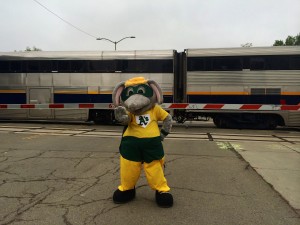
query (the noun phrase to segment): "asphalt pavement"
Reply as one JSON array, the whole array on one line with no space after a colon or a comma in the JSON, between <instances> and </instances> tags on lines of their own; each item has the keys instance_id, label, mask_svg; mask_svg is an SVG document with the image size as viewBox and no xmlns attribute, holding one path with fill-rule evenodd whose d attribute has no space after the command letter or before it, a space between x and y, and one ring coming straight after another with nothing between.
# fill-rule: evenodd
<instances>
[{"instance_id":1,"label":"asphalt pavement","mask_svg":"<svg viewBox=\"0 0 300 225\"><path fill-rule=\"evenodd\" d=\"M300 225L299 211L299 142L290 140L282 144L259 142L237 142L178 139L166 139L164 143L166 158L165 174L174 197L174 207L166 209L158 207L155 202L155 192L149 188L143 172L137 186L137 195L133 202L122 205L115 205L112 200L112 195L119 183L119 158L118 149L120 137L81 137L60 135L13 133L0 133L1 140L0 151L0 224L27 225L48 225L73 224L138 225L142 224L157 225L171 224L178 225L218 224L292 225Z\"/></svg>"},{"instance_id":2,"label":"asphalt pavement","mask_svg":"<svg viewBox=\"0 0 300 225\"><path fill-rule=\"evenodd\" d=\"M256 147L253 146L253 143L247 142L240 142L237 144L232 143L231 145L246 161L250 163L251 167L268 183L300 214L300 138L295 136L294 140L290 137L288 141L280 143L261 143Z\"/></svg>"}]
</instances>

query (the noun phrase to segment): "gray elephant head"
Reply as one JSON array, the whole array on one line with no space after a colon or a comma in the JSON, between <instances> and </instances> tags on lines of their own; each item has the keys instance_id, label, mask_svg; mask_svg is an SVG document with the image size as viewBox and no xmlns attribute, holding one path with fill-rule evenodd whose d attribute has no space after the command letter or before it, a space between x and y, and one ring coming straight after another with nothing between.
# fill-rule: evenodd
<instances>
[{"instance_id":1,"label":"gray elephant head","mask_svg":"<svg viewBox=\"0 0 300 225\"><path fill-rule=\"evenodd\" d=\"M125 106L126 110L136 115L140 115L155 106L155 104L162 104L163 98L162 91L160 87L155 81L151 80L147 80L143 77L135 77L123 82L117 84L113 91L112 97L113 103L115 107L120 106Z\"/></svg>"}]
</instances>

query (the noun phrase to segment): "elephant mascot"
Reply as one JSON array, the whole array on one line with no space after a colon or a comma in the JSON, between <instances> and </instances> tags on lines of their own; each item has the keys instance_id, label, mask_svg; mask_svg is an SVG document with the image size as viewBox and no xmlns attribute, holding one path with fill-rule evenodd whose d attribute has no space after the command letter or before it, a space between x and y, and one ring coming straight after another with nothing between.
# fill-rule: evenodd
<instances>
[{"instance_id":1,"label":"elephant mascot","mask_svg":"<svg viewBox=\"0 0 300 225\"><path fill-rule=\"evenodd\" d=\"M142 167L144 168L145 174L149 185L155 192L156 203L161 207L167 208L173 206L173 198L166 180L163 169L164 165L164 151L162 143L163 139L169 134L172 126L172 118L170 114L159 106L163 101L162 91L159 85L153 80L147 80L143 77L136 77L120 83L115 88L112 95L113 103L115 107L114 112L116 120L125 126L119 149L120 153L120 177L121 183L113 195L113 201L117 204L127 203L135 198L135 186L140 176ZM158 125L158 121L163 121L161 130Z\"/></svg>"}]
</instances>

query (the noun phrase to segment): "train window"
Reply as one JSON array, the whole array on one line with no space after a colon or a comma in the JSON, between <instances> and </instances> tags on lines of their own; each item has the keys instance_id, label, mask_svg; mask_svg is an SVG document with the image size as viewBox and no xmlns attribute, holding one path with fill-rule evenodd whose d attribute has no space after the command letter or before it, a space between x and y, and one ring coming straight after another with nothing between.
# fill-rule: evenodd
<instances>
[{"instance_id":1,"label":"train window","mask_svg":"<svg viewBox=\"0 0 300 225\"><path fill-rule=\"evenodd\" d=\"M289 58L286 56L269 56L267 57L266 58L267 64L266 69L271 70L288 70L289 68Z\"/></svg>"},{"instance_id":2,"label":"train window","mask_svg":"<svg viewBox=\"0 0 300 225\"><path fill-rule=\"evenodd\" d=\"M58 61L54 60L52 61L51 62L51 72L58 72Z\"/></svg>"},{"instance_id":3,"label":"train window","mask_svg":"<svg viewBox=\"0 0 300 225\"><path fill-rule=\"evenodd\" d=\"M116 60L115 63L115 72L122 72L126 71L126 69L128 66L128 60Z\"/></svg>"},{"instance_id":4,"label":"train window","mask_svg":"<svg viewBox=\"0 0 300 225\"><path fill-rule=\"evenodd\" d=\"M190 71L205 71L205 59L203 58L188 58L187 63L187 70Z\"/></svg>"},{"instance_id":5,"label":"train window","mask_svg":"<svg viewBox=\"0 0 300 225\"><path fill-rule=\"evenodd\" d=\"M35 60L31 60L33 61L28 61L24 64L26 65L27 63L27 67L26 71L29 72L40 72L40 68L39 61Z\"/></svg>"},{"instance_id":6,"label":"train window","mask_svg":"<svg viewBox=\"0 0 300 225\"><path fill-rule=\"evenodd\" d=\"M122 71L125 72L129 73L129 72L133 73L138 72L145 72L149 71L149 61L145 60L124 60L122 63Z\"/></svg>"},{"instance_id":7,"label":"train window","mask_svg":"<svg viewBox=\"0 0 300 225\"><path fill-rule=\"evenodd\" d=\"M281 89L279 88L266 88L266 95L280 95L281 93Z\"/></svg>"},{"instance_id":8,"label":"train window","mask_svg":"<svg viewBox=\"0 0 300 225\"><path fill-rule=\"evenodd\" d=\"M47 60L41 60L40 63L40 72L51 72L53 71L52 66L52 62ZM57 70L57 69L58 68L54 69Z\"/></svg>"},{"instance_id":9,"label":"train window","mask_svg":"<svg viewBox=\"0 0 300 225\"><path fill-rule=\"evenodd\" d=\"M280 95L281 93L281 89L279 88L251 88L251 95Z\"/></svg>"},{"instance_id":10,"label":"train window","mask_svg":"<svg viewBox=\"0 0 300 225\"><path fill-rule=\"evenodd\" d=\"M265 88L251 88L251 95L265 95Z\"/></svg>"},{"instance_id":11,"label":"train window","mask_svg":"<svg viewBox=\"0 0 300 225\"><path fill-rule=\"evenodd\" d=\"M10 72L22 72L22 65L21 61L11 61L10 66Z\"/></svg>"},{"instance_id":12,"label":"train window","mask_svg":"<svg viewBox=\"0 0 300 225\"><path fill-rule=\"evenodd\" d=\"M173 61L171 60L148 60L148 71L146 72L157 73L172 73L173 71Z\"/></svg>"},{"instance_id":13,"label":"train window","mask_svg":"<svg viewBox=\"0 0 300 225\"><path fill-rule=\"evenodd\" d=\"M70 61L64 60L62 61L58 61L58 72L70 72Z\"/></svg>"},{"instance_id":14,"label":"train window","mask_svg":"<svg viewBox=\"0 0 300 225\"><path fill-rule=\"evenodd\" d=\"M88 67L88 62L83 60L72 60L71 62L70 60L71 66L71 72L86 72Z\"/></svg>"},{"instance_id":15,"label":"train window","mask_svg":"<svg viewBox=\"0 0 300 225\"><path fill-rule=\"evenodd\" d=\"M264 70L266 66L265 59L261 57L252 57L254 58L250 58L250 70Z\"/></svg>"},{"instance_id":16,"label":"train window","mask_svg":"<svg viewBox=\"0 0 300 225\"><path fill-rule=\"evenodd\" d=\"M115 71L120 71L128 73L172 73L173 71L173 64L172 60L116 60L115 62L116 64Z\"/></svg>"},{"instance_id":17,"label":"train window","mask_svg":"<svg viewBox=\"0 0 300 225\"><path fill-rule=\"evenodd\" d=\"M291 57L290 60L290 69L293 70L300 70L300 56L296 56L298 57Z\"/></svg>"},{"instance_id":18,"label":"train window","mask_svg":"<svg viewBox=\"0 0 300 225\"><path fill-rule=\"evenodd\" d=\"M149 71L149 62L145 60L128 60L126 66L127 67L123 67L124 72L145 72Z\"/></svg>"},{"instance_id":19,"label":"train window","mask_svg":"<svg viewBox=\"0 0 300 225\"><path fill-rule=\"evenodd\" d=\"M1 74L3 72L9 72L9 65L10 65L9 61L0 61L0 70Z\"/></svg>"},{"instance_id":20,"label":"train window","mask_svg":"<svg viewBox=\"0 0 300 225\"><path fill-rule=\"evenodd\" d=\"M250 64L249 57L245 56L244 56L242 57L241 57L243 69L248 70L246 69L250 69Z\"/></svg>"},{"instance_id":21,"label":"train window","mask_svg":"<svg viewBox=\"0 0 300 225\"><path fill-rule=\"evenodd\" d=\"M227 57L225 58L214 58L212 61L212 70L217 71L227 71L238 70L242 70L242 66L241 59L237 57Z\"/></svg>"},{"instance_id":22,"label":"train window","mask_svg":"<svg viewBox=\"0 0 300 225\"><path fill-rule=\"evenodd\" d=\"M116 70L116 61L114 60L93 60L89 62L89 71L92 72L115 72Z\"/></svg>"}]
</instances>

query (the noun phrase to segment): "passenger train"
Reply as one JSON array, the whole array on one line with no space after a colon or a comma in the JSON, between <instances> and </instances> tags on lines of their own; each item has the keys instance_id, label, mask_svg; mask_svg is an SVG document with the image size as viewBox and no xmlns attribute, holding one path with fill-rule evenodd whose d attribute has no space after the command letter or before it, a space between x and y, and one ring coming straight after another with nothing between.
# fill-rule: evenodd
<instances>
[{"instance_id":1,"label":"passenger train","mask_svg":"<svg viewBox=\"0 0 300 225\"><path fill-rule=\"evenodd\" d=\"M221 48L205 49L187 49L182 52L178 52L174 50L130 51L56 52L38 51L34 52L0 52L0 119L5 120L27 119L34 120L72 120L93 121L97 123L102 123L114 122L113 109L111 97L112 91L116 84L135 76L142 76L156 81L161 85L164 97L163 107L171 113L177 122L182 123L188 120L200 120L211 118L217 127L238 127L273 128L277 126L300 126L300 47L296 46L290 47L278 47Z\"/></svg>"}]
</instances>

